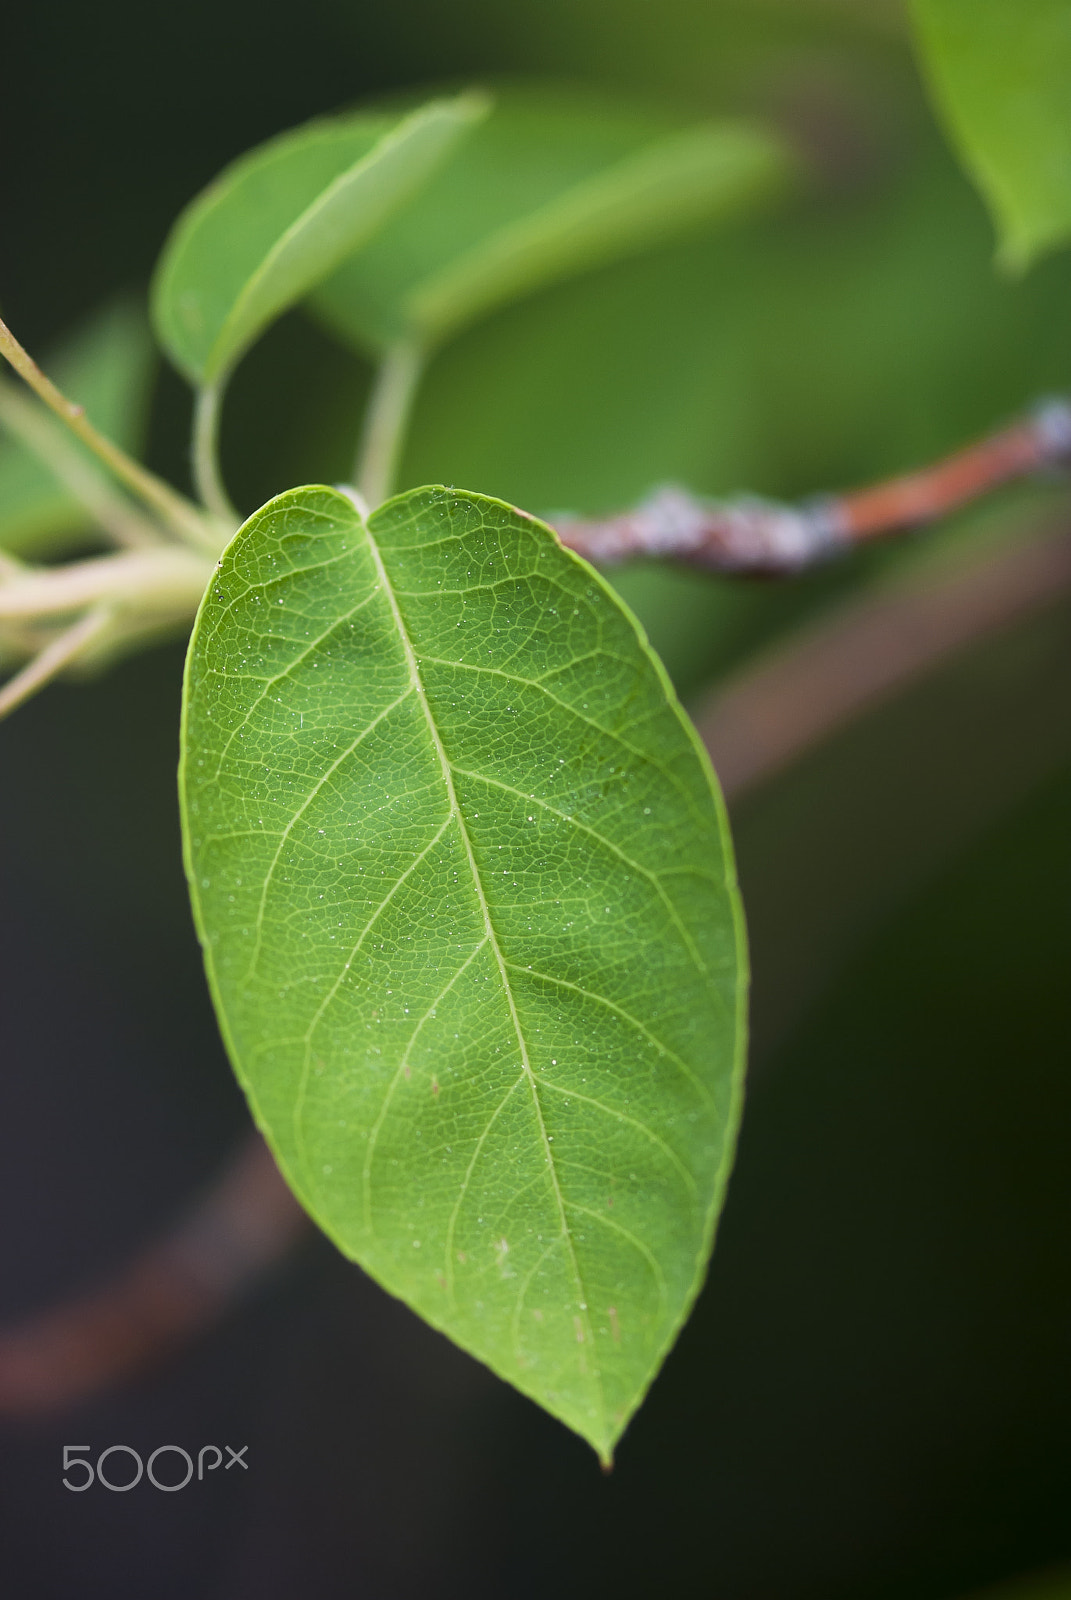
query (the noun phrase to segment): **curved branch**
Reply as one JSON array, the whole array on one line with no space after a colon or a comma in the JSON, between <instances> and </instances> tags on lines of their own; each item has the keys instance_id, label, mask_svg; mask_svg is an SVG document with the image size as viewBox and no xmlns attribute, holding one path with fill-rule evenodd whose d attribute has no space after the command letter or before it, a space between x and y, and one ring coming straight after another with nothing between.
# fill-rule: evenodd
<instances>
[{"instance_id":1,"label":"curved branch","mask_svg":"<svg viewBox=\"0 0 1071 1600\"><path fill-rule=\"evenodd\" d=\"M746 496L729 502L701 498L673 485L659 489L634 509L600 521L560 516L550 518L565 545L594 562L612 564L638 557L658 557L732 574L788 576L877 538L932 522L1015 479L1068 465L1071 460L1071 403L1055 398L1039 405L1030 416L926 468L859 491L822 498L796 506Z\"/></svg>"},{"instance_id":2,"label":"curved branch","mask_svg":"<svg viewBox=\"0 0 1071 1600\"><path fill-rule=\"evenodd\" d=\"M727 796L735 799L765 781L873 705L900 690L959 649L1053 603L1071 588L1071 539L1065 515L1058 529L1049 526L1025 536L1009 549L976 557L947 576L916 575L848 601L720 686L694 712L696 726L711 755Z\"/></svg>"},{"instance_id":3,"label":"curved branch","mask_svg":"<svg viewBox=\"0 0 1071 1600\"><path fill-rule=\"evenodd\" d=\"M285 1255L310 1224L284 1183L258 1134L246 1140L222 1176L173 1231L151 1246L114 1279L87 1294L0 1331L0 1415L36 1415L65 1408L152 1365L211 1325L244 1290Z\"/></svg>"}]
</instances>

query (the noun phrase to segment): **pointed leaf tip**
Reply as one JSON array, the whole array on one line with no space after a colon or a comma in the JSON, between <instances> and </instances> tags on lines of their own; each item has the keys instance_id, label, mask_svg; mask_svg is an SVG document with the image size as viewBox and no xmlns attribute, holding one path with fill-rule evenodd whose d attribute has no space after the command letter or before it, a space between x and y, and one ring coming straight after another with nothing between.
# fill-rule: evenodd
<instances>
[{"instance_id":1,"label":"pointed leaf tip","mask_svg":"<svg viewBox=\"0 0 1071 1600\"><path fill-rule=\"evenodd\" d=\"M1071 94L1071 7L1062 0L910 0L918 51L937 106L953 143L993 214L999 237L998 265L1011 275L1021 275L1036 258L1071 241Z\"/></svg>"}]
</instances>

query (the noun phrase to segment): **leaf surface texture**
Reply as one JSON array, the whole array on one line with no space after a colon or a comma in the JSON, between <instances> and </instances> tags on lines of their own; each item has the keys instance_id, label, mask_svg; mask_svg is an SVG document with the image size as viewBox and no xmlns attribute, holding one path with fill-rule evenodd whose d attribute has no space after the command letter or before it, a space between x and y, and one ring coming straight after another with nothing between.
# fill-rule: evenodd
<instances>
[{"instance_id":1,"label":"leaf surface texture","mask_svg":"<svg viewBox=\"0 0 1071 1600\"><path fill-rule=\"evenodd\" d=\"M563 549L549 529L498 501L443 489L418 489L384 504L366 523L342 493L310 487L273 500L236 536L204 601L191 644L187 676L182 784L188 873L212 989L235 1066L286 1175L318 1223L382 1284L589 1440L605 1459L661 1363L701 1283L730 1160L739 1106L745 957L727 824L708 762L635 623L593 570Z\"/></svg>"}]
</instances>

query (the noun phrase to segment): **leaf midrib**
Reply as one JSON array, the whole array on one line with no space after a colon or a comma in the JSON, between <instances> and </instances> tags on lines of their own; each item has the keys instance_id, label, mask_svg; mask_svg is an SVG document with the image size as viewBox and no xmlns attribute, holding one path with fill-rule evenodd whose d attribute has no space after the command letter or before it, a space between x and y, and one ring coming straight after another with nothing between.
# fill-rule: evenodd
<instances>
[{"instance_id":1,"label":"leaf midrib","mask_svg":"<svg viewBox=\"0 0 1071 1600\"><path fill-rule=\"evenodd\" d=\"M613 206L634 204L638 185L661 179L661 187L680 179L680 172L666 171L666 153L705 151L715 130L702 123L695 128L659 137L571 184L533 210L502 225L412 287L400 305L406 328L431 341L440 340L474 314L490 308L503 294L495 282L495 270L507 273L532 252L561 250L578 231L598 259L598 238L589 231L592 216L602 221L609 208L613 233ZM553 269L545 282L552 283L556 275ZM691 167L686 168L688 179L695 177ZM472 281L479 287L474 295Z\"/></svg>"},{"instance_id":2,"label":"leaf midrib","mask_svg":"<svg viewBox=\"0 0 1071 1600\"><path fill-rule=\"evenodd\" d=\"M203 382L217 384L225 381L242 350L220 358L219 350L226 350L234 329L241 326L242 318L274 268L289 249L295 239L332 205L339 194L386 159L400 144L404 144L414 127L431 120L425 110L409 116L393 127L388 126L365 153L338 174L309 203L279 236L243 286L220 328L206 359Z\"/></svg>"},{"instance_id":3,"label":"leaf midrib","mask_svg":"<svg viewBox=\"0 0 1071 1600\"><path fill-rule=\"evenodd\" d=\"M532 1100L561 1226L561 1235L566 1244L578 1295L578 1309L591 1360L594 1387L598 1396L603 1434L607 1432L607 1407L587 1299L548 1135L538 1088L507 970L476 861L470 836L454 785L452 767L426 695L415 651L378 546L367 521L361 518L371 555L392 613L406 659L413 687L420 703L440 766L452 816L456 821L465 852L488 941L498 967Z\"/></svg>"}]
</instances>

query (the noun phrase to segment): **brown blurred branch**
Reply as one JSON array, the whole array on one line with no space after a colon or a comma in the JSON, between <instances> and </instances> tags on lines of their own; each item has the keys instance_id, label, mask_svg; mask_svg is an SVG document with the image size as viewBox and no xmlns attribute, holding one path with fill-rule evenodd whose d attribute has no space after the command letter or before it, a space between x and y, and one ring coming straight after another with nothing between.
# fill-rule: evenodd
<instances>
[{"instance_id":1,"label":"brown blurred branch","mask_svg":"<svg viewBox=\"0 0 1071 1600\"><path fill-rule=\"evenodd\" d=\"M610 565L641 556L669 559L727 573L787 576L877 538L936 520L1012 480L1071 463L1071 404L1055 398L1039 405L1030 416L918 472L890 479L873 487L796 506L746 497L731 501L703 499L673 485L657 490L636 508L605 519L551 517L564 544L592 561Z\"/></svg>"},{"instance_id":2,"label":"brown blurred branch","mask_svg":"<svg viewBox=\"0 0 1071 1600\"><path fill-rule=\"evenodd\" d=\"M975 557L944 577L921 573L850 600L721 685L694 711L697 728L712 757L727 795L735 799L769 778L874 704L892 695L961 648L1059 600L1071 587L1071 535L1066 514L1057 529L1050 525L1024 535L1012 548Z\"/></svg>"},{"instance_id":3,"label":"brown blurred branch","mask_svg":"<svg viewBox=\"0 0 1071 1600\"><path fill-rule=\"evenodd\" d=\"M80 1297L0 1331L0 1415L34 1415L63 1409L153 1365L217 1320L248 1286L285 1255L308 1225L307 1218L283 1181L259 1135L252 1135L240 1148L215 1184L201 1197L174 1230L150 1246L114 1279Z\"/></svg>"}]
</instances>

